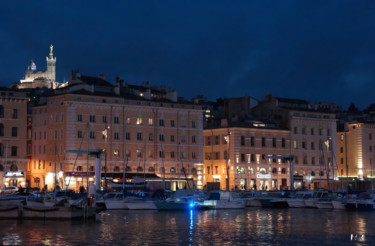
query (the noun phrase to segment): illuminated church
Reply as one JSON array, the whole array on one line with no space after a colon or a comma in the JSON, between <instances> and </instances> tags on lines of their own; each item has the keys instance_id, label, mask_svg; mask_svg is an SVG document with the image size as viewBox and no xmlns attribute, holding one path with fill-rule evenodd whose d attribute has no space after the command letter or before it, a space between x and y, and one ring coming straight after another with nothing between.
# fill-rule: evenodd
<instances>
[{"instance_id":1,"label":"illuminated church","mask_svg":"<svg viewBox=\"0 0 375 246\"><path fill-rule=\"evenodd\" d=\"M19 83L13 85L19 89L34 88L40 88L45 87L51 89L55 89L59 87L59 83L56 80L56 57L53 56L53 45L50 46L50 52L48 57L46 57L47 65L47 70L37 70L37 67L34 61L32 59L25 73L25 78L21 79Z\"/></svg>"}]
</instances>

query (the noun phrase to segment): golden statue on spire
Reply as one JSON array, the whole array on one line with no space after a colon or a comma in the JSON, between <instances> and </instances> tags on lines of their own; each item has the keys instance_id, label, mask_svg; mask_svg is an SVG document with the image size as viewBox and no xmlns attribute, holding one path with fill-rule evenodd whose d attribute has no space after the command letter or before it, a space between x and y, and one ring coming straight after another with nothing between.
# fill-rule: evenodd
<instances>
[{"instance_id":1,"label":"golden statue on spire","mask_svg":"<svg viewBox=\"0 0 375 246\"><path fill-rule=\"evenodd\" d=\"M50 53L53 53L53 45L51 43L50 48Z\"/></svg>"}]
</instances>

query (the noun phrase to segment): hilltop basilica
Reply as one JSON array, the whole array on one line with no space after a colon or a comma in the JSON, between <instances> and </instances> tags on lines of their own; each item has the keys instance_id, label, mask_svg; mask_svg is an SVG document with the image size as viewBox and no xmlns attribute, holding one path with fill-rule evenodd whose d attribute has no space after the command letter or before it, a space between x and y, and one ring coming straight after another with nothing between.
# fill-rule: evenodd
<instances>
[{"instance_id":1,"label":"hilltop basilica","mask_svg":"<svg viewBox=\"0 0 375 246\"><path fill-rule=\"evenodd\" d=\"M36 88L41 88L45 87L51 89L55 89L60 87L60 83L56 82L56 57L53 56L53 44L50 47L50 52L48 57L46 57L47 66L47 70L37 70L37 67L34 61L32 59L25 73L25 77L18 82L11 86L19 89Z\"/></svg>"}]
</instances>

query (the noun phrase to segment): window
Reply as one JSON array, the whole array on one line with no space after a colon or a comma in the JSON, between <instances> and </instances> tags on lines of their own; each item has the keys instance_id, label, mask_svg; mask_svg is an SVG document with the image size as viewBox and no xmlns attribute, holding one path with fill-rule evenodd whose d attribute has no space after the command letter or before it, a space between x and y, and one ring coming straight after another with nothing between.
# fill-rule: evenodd
<instances>
[{"instance_id":1,"label":"window","mask_svg":"<svg viewBox=\"0 0 375 246\"><path fill-rule=\"evenodd\" d=\"M196 143L196 137L194 136L192 136L192 143Z\"/></svg>"},{"instance_id":2,"label":"window","mask_svg":"<svg viewBox=\"0 0 375 246\"><path fill-rule=\"evenodd\" d=\"M142 118L137 118L136 121L137 126L138 125L142 125Z\"/></svg>"},{"instance_id":3,"label":"window","mask_svg":"<svg viewBox=\"0 0 375 246\"><path fill-rule=\"evenodd\" d=\"M149 141L153 141L153 133L149 133Z\"/></svg>"},{"instance_id":4,"label":"window","mask_svg":"<svg viewBox=\"0 0 375 246\"><path fill-rule=\"evenodd\" d=\"M181 121L181 127L184 128L186 127L186 122L184 118L182 118Z\"/></svg>"},{"instance_id":5,"label":"window","mask_svg":"<svg viewBox=\"0 0 375 246\"><path fill-rule=\"evenodd\" d=\"M17 119L18 117L18 110L17 109L13 109L12 117L13 119Z\"/></svg>"},{"instance_id":6,"label":"window","mask_svg":"<svg viewBox=\"0 0 375 246\"><path fill-rule=\"evenodd\" d=\"M174 135L171 135L170 137L170 141L173 142L175 142L175 139Z\"/></svg>"},{"instance_id":7,"label":"window","mask_svg":"<svg viewBox=\"0 0 375 246\"><path fill-rule=\"evenodd\" d=\"M314 128L311 128L311 135L314 135Z\"/></svg>"},{"instance_id":8,"label":"window","mask_svg":"<svg viewBox=\"0 0 375 246\"><path fill-rule=\"evenodd\" d=\"M273 147L276 147L276 138L272 138L272 143Z\"/></svg>"},{"instance_id":9,"label":"window","mask_svg":"<svg viewBox=\"0 0 375 246\"><path fill-rule=\"evenodd\" d=\"M82 131L77 131L77 138L83 138L83 134Z\"/></svg>"},{"instance_id":10,"label":"window","mask_svg":"<svg viewBox=\"0 0 375 246\"><path fill-rule=\"evenodd\" d=\"M311 162L311 164L315 165L315 157L312 157Z\"/></svg>"},{"instance_id":11,"label":"window","mask_svg":"<svg viewBox=\"0 0 375 246\"><path fill-rule=\"evenodd\" d=\"M343 141L344 139L344 135L342 133L340 136L340 141Z\"/></svg>"},{"instance_id":12,"label":"window","mask_svg":"<svg viewBox=\"0 0 375 246\"><path fill-rule=\"evenodd\" d=\"M143 156L142 150L141 149L137 149L137 156L138 158L142 158Z\"/></svg>"},{"instance_id":13,"label":"window","mask_svg":"<svg viewBox=\"0 0 375 246\"><path fill-rule=\"evenodd\" d=\"M170 170L171 173L175 173L176 171L177 170L173 167L171 167Z\"/></svg>"},{"instance_id":14,"label":"window","mask_svg":"<svg viewBox=\"0 0 375 246\"><path fill-rule=\"evenodd\" d=\"M126 140L130 140L131 138L130 132L126 132Z\"/></svg>"},{"instance_id":15,"label":"window","mask_svg":"<svg viewBox=\"0 0 375 246\"><path fill-rule=\"evenodd\" d=\"M18 133L18 128L16 127L12 127L12 137L17 137Z\"/></svg>"},{"instance_id":16,"label":"window","mask_svg":"<svg viewBox=\"0 0 375 246\"><path fill-rule=\"evenodd\" d=\"M243 136L241 136L241 143L240 141L241 146L245 146L245 137Z\"/></svg>"},{"instance_id":17,"label":"window","mask_svg":"<svg viewBox=\"0 0 375 246\"><path fill-rule=\"evenodd\" d=\"M159 156L160 158L164 158L165 156L164 155L164 151L159 151Z\"/></svg>"},{"instance_id":18,"label":"window","mask_svg":"<svg viewBox=\"0 0 375 246\"><path fill-rule=\"evenodd\" d=\"M4 116L4 106L1 105L0 108L0 118L3 118Z\"/></svg>"},{"instance_id":19,"label":"window","mask_svg":"<svg viewBox=\"0 0 375 246\"><path fill-rule=\"evenodd\" d=\"M175 157L175 152L172 151L170 154L171 159L174 159Z\"/></svg>"},{"instance_id":20,"label":"window","mask_svg":"<svg viewBox=\"0 0 375 246\"><path fill-rule=\"evenodd\" d=\"M142 134L143 133L139 132L137 134L137 140L142 140Z\"/></svg>"},{"instance_id":21,"label":"window","mask_svg":"<svg viewBox=\"0 0 375 246\"><path fill-rule=\"evenodd\" d=\"M186 139L184 135L182 135L181 138L181 142L184 143L186 142Z\"/></svg>"},{"instance_id":22,"label":"window","mask_svg":"<svg viewBox=\"0 0 375 246\"><path fill-rule=\"evenodd\" d=\"M282 138L282 148L285 148L286 147L286 143L285 138Z\"/></svg>"},{"instance_id":23,"label":"window","mask_svg":"<svg viewBox=\"0 0 375 246\"><path fill-rule=\"evenodd\" d=\"M262 147L265 147L266 145L266 141L264 137L262 137Z\"/></svg>"},{"instance_id":24,"label":"window","mask_svg":"<svg viewBox=\"0 0 375 246\"><path fill-rule=\"evenodd\" d=\"M143 172L143 168L140 166L137 167L137 172Z\"/></svg>"},{"instance_id":25,"label":"window","mask_svg":"<svg viewBox=\"0 0 375 246\"><path fill-rule=\"evenodd\" d=\"M311 149L314 150L315 148L314 142L311 142Z\"/></svg>"},{"instance_id":26,"label":"window","mask_svg":"<svg viewBox=\"0 0 375 246\"><path fill-rule=\"evenodd\" d=\"M302 134L305 135L306 135L306 128L304 127L302 127Z\"/></svg>"},{"instance_id":27,"label":"window","mask_svg":"<svg viewBox=\"0 0 375 246\"><path fill-rule=\"evenodd\" d=\"M12 146L11 149L11 156L17 156L17 146Z\"/></svg>"},{"instance_id":28,"label":"window","mask_svg":"<svg viewBox=\"0 0 375 246\"><path fill-rule=\"evenodd\" d=\"M120 123L119 118L118 116L114 116L114 124L119 124Z\"/></svg>"},{"instance_id":29,"label":"window","mask_svg":"<svg viewBox=\"0 0 375 246\"><path fill-rule=\"evenodd\" d=\"M95 122L95 115L90 115L90 122Z\"/></svg>"},{"instance_id":30,"label":"window","mask_svg":"<svg viewBox=\"0 0 375 246\"><path fill-rule=\"evenodd\" d=\"M215 136L215 145L219 145L220 143L220 136L218 135L219 136Z\"/></svg>"},{"instance_id":31,"label":"window","mask_svg":"<svg viewBox=\"0 0 375 246\"><path fill-rule=\"evenodd\" d=\"M117 166L115 166L114 169L115 172L119 172L120 170L121 169Z\"/></svg>"},{"instance_id":32,"label":"window","mask_svg":"<svg viewBox=\"0 0 375 246\"><path fill-rule=\"evenodd\" d=\"M255 146L255 138L252 136L250 139L250 144L252 147Z\"/></svg>"},{"instance_id":33,"label":"window","mask_svg":"<svg viewBox=\"0 0 375 246\"><path fill-rule=\"evenodd\" d=\"M196 159L196 153L194 152L192 152L192 159Z\"/></svg>"},{"instance_id":34,"label":"window","mask_svg":"<svg viewBox=\"0 0 375 246\"><path fill-rule=\"evenodd\" d=\"M343 147L340 147L340 153L343 153ZM371 147L371 146L370 145L370 147Z\"/></svg>"},{"instance_id":35,"label":"window","mask_svg":"<svg viewBox=\"0 0 375 246\"><path fill-rule=\"evenodd\" d=\"M0 136L4 136L4 126L1 122L0 127Z\"/></svg>"},{"instance_id":36,"label":"window","mask_svg":"<svg viewBox=\"0 0 375 246\"><path fill-rule=\"evenodd\" d=\"M90 131L90 137L91 139L95 139L95 132L94 131Z\"/></svg>"},{"instance_id":37,"label":"window","mask_svg":"<svg viewBox=\"0 0 375 246\"><path fill-rule=\"evenodd\" d=\"M369 140L372 140L372 135L373 134L369 133Z\"/></svg>"},{"instance_id":38,"label":"window","mask_svg":"<svg viewBox=\"0 0 375 246\"><path fill-rule=\"evenodd\" d=\"M175 122L176 121L172 120L170 122L171 127L175 127Z\"/></svg>"},{"instance_id":39,"label":"window","mask_svg":"<svg viewBox=\"0 0 375 246\"><path fill-rule=\"evenodd\" d=\"M340 164L344 164L344 158L340 158Z\"/></svg>"},{"instance_id":40,"label":"window","mask_svg":"<svg viewBox=\"0 0 375 246\"><path fill-rule=\"evenodd\" d=\"M154 119L150 118L148 120L148 125L151 126L153 125L153 120Z\"/></svg>"},{"instance_id":41,"label":"window","mask_svg":"<svg viewBox=\"0 0 375 246\"><path fill-rule=\"evenodd\" d=\"M180 152L180 157L181 159L185 159L186 157L186 156L185 152Z\"/></svg>"},{"instance_id":42,"label":"window","mask_svg":"<svg viewBox=\"0 0 375 246\"><path fill-rule=\"evenodd\" d=\"M302 148L305 149L306 149L306 142L304 140L302 143Z\"/></svg>"},{"instance_id":43,"label":"window","mask_svg":"<svg viewBox=\"0 0 375 246\"><path fill-rule=\"evenodd\" d=\"M131 118L127 118L126 120L126 124L129 125L131 124Z\"/></svg>"},{"instance_id":44,"label":"window","mask_svg":"<svg viewBox=\"0 0 375 246\"><path fill-rule=\"evenodd\" d=\"M192 121L192 128L196 128L196 122L194 121Z\"/></svg>"},{"instance_id":45,"label":"window","mask_svg":"<svg viewBox=\"0 0 375 246\"><path fill-rule=\"evenodd\" d=\"M159 141L163 142L164 140L164 136L165 135L161 134L159 136Z\"/></svg>"},{"instance_id":46,"label":"window","mask_svg":"<svg viewBox=\"0 0 375 246\"><path fill-rule=\"evenodd\" d=\"M294 127L294 134L298 134L298 128L296 127Z\"/></svg>"},{"instance_id":47,"label":"window","mask_svg":"<svg viewBox=\"0 0 375 246\"><path fill-rule=\"evenodd\" d=\"M120 138L119 139L119 134L120 133L116 132L114 134L114 139L119 140Z\"/></svg>"},{"instance_id":48,"label":"window","mask_svg":"<svg viewBox=\"0 0 375 246\"><path fill-rule=\"evenodd\" d=\"M107 123L107 117L106 116L102 116L102 123Z\"/></svg>"},{"instance_id":49,"label":"window","mask_svg":"<svg viewBox=\"0 0 375 246\"><path fill-rule=\"evenodd\" d=\"M159 119L159 126L164 126L164 120L163 119Z\"/></svg>"}]
</instances>

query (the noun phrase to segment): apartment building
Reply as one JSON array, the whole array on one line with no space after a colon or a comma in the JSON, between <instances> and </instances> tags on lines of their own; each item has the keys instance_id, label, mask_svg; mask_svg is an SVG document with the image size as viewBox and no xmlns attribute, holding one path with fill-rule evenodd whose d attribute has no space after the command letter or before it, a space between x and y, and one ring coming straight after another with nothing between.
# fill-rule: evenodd
<instances>
[{"instance_id":1,"label":"apartment building","mask_svg":"<svg viewBox=\"0 0 375 246\"><path fill-rule=\"evenodd\" d=\"M152 93L146 95L151 99L146 99L141 89L137 88L137 94L128 94L110 93L107 86L104 92L96 91L80 90L69 92L69 85L62 94L48 97L45 104L33 108L33 172L41 181L40 186L53 186L55 176L60 187L78 188L94 182L95 172L95 157L80 153L67 153L68 150L84 150L98 148L103 150L101 157L101 167L102 179L122 178L125 172L126 178L135 176L146 177L158 177L168 179L172 190L186 186L186 179L194 180L188 185L202 186L198 176L203 163L203 141L202 130L203 126L202 111L200 105L183 103L162 98L160 94L156 94L158 98L150 98ZM98 78L92 79L90 86L98 82ZM103 79L100 79L100 86L103 86ZM117 87L117 92L123 91Z\"/></svg>"},{"instance_id":2,"label":"apartment building","mask_svg":"<svg viewBox=\"0 0 375 246\"><path fill-rule=\"evenodd\" d=\"M374 168L375 154L375 123L369 123L354 122L350 123L346 123L343 130L337 133L338 153L337 157L339 176L345 179L373 179L375 172Z\"/></svg>"},{"instance_id":3,"label":"apartment building","mask_svg":"<svg viewBox=\"0 0 375 246\"><path fill-rule=\"evenodd\" d=\"M216 183L220 183L220 189L224 189L235 190L233 189L246 190L252 189L261 190L287 189L290 184L290 163L286 160L282 158L269 159L268 156L284 156L290 154L290 132L286 130L267 128L266 124L258 122L249 122L241 124L241 126L228 125L225 127L204 130L204 182L208 187Z\"/></svg>"},{"instance_id":4,"label":"apartment building","mask_svg":"<svg viewBox=\"0 0 375 246\"><path fill-rule=\"evenodd\" d=\"M0 187L7 186L20 186L25 187L27 184L26 176L27 160L26 144L27 130L26 126L27 120L27 104L28 100L27 93L6 88L0 88Z\"/></svg>"}]
</instances>

